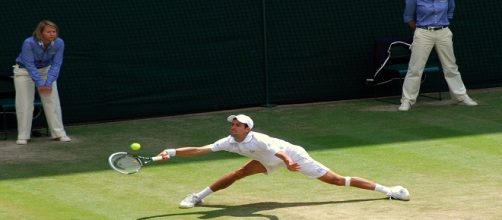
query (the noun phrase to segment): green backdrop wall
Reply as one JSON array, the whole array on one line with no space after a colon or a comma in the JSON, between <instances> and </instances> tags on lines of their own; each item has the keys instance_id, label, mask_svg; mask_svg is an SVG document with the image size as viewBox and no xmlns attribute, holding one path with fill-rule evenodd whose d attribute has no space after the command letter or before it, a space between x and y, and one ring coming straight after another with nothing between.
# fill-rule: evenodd
<instances>
[{"instance_id":1,"label":"green backdrop wall","mask_svg":"<svg viewBox=\"0 0 502 220\"><path fill-rule=\"evenodd\" d=\"M412 32L402 22L403 1L262 0L167 0L106 0L67 1L63 0L29 1L25 0L5 0L0 11L0 19L3 23L3 41L0 45L0 69L3 74L11 74L11 67L24 39L30 35L38 21L44 19L54 20L60 27L60 36L66 42L65 60L58 84L66 123L71 123L180 114L276 104L297 103L361 98L370 96L365 81L368 71L368 62L375 39L388 36L411 36ZM495 0L477 1L458 0L455 18L452 26L457 58L467 88L478 88L502 85L502 77L496 63L502 60L500 39L502 34L497 26L502 20L498 15L502 9L500 1Z\"/></svg>"}]
</instances>

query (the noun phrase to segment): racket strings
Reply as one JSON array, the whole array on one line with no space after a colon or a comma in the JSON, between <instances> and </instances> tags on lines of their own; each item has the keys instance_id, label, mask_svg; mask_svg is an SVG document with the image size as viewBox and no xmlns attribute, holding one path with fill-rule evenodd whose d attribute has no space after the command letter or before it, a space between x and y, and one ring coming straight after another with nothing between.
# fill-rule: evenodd
<instances>
[{"instance_id":1,"label":"racket strings","mask_svg":"<svg viewBox=\"0 0 502 220\"><path fill-rule=\"evenodd\" d=\"M138 171L141 167L141 165L139 161L133 157L129 155L115 155L117 156L111 158L111 163L114 168L125 173L133 173Z\"/></svg>"}]
</instances>

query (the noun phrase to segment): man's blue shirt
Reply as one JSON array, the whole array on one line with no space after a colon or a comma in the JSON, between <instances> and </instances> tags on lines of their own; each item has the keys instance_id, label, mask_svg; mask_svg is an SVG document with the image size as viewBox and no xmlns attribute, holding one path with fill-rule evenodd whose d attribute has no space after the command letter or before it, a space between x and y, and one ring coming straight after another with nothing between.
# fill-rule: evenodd
<instances>
[{"instance_id":1,"label":"man's blue shirt","mask_svg":"<svg viewBox=\"0 0 502 220\"><path fill-rule=\"evenodd\" d=\"M416 21L416 25L419 27L440 26L445 26L449 25L449 20L453 19L455 4L455 0L405 0L406 4L403 16L405 24L413 20Z\"/></svg>"},{"instance_id":2,"label":"man's blue shirt","mask_svg":"<svg viewBox=\"0 0 502 220\"><path fill-rule=\"evenodd\" d=\"M42 86L51 86L54 81L56 81L59 76L60 69L63 62L64 45L64 41L60 38L56 38L47 48L44 48L43 43L39 41L34 37L28 37L23 43L22 49L20 55L16 58L16 62L22 64L27 70L34 81L37 87ZM48 72L47 78L48 79L44 81L37 69L40 68L51 66Z\"/></svg>"}]
</instances>

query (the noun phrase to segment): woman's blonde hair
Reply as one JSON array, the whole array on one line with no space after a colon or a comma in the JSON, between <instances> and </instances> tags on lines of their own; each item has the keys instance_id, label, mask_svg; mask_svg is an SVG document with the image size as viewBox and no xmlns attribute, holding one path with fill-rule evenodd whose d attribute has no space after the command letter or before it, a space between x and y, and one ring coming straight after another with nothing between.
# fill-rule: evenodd
<instances>
[{"instance_id":1,"label":"woman's blonde hair","mask_svg":"<svg viewBox=\"0 0 502 220\"><path fill-rule=\"evenodd\" d=\"M43 20L39 22L39 23L35 29L33 33L33 36L37 38L38 41L42 40L42 33L44 29L46 26L50 26L56 29L56 33L58 36L59 32L59 29L57 25L53 22L48 20Z\"/></svg>"}]
</instances>

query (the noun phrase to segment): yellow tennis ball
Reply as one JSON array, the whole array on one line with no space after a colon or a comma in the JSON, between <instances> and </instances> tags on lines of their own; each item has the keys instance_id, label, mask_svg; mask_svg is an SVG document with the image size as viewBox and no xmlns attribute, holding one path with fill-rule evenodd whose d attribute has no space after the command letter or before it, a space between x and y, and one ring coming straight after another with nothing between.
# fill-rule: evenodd
<instances>
[{"instance_id":1,"label":"yellow tennis ball","mask_svg":"<svg viewBox=\"0 0 502 220\"><path fill-rule=\"evenodd\" d=\"M141 145L138 143L132 143L130 146L131 149L136 151L141 149Z\"/></svg>"}]
</instances>

